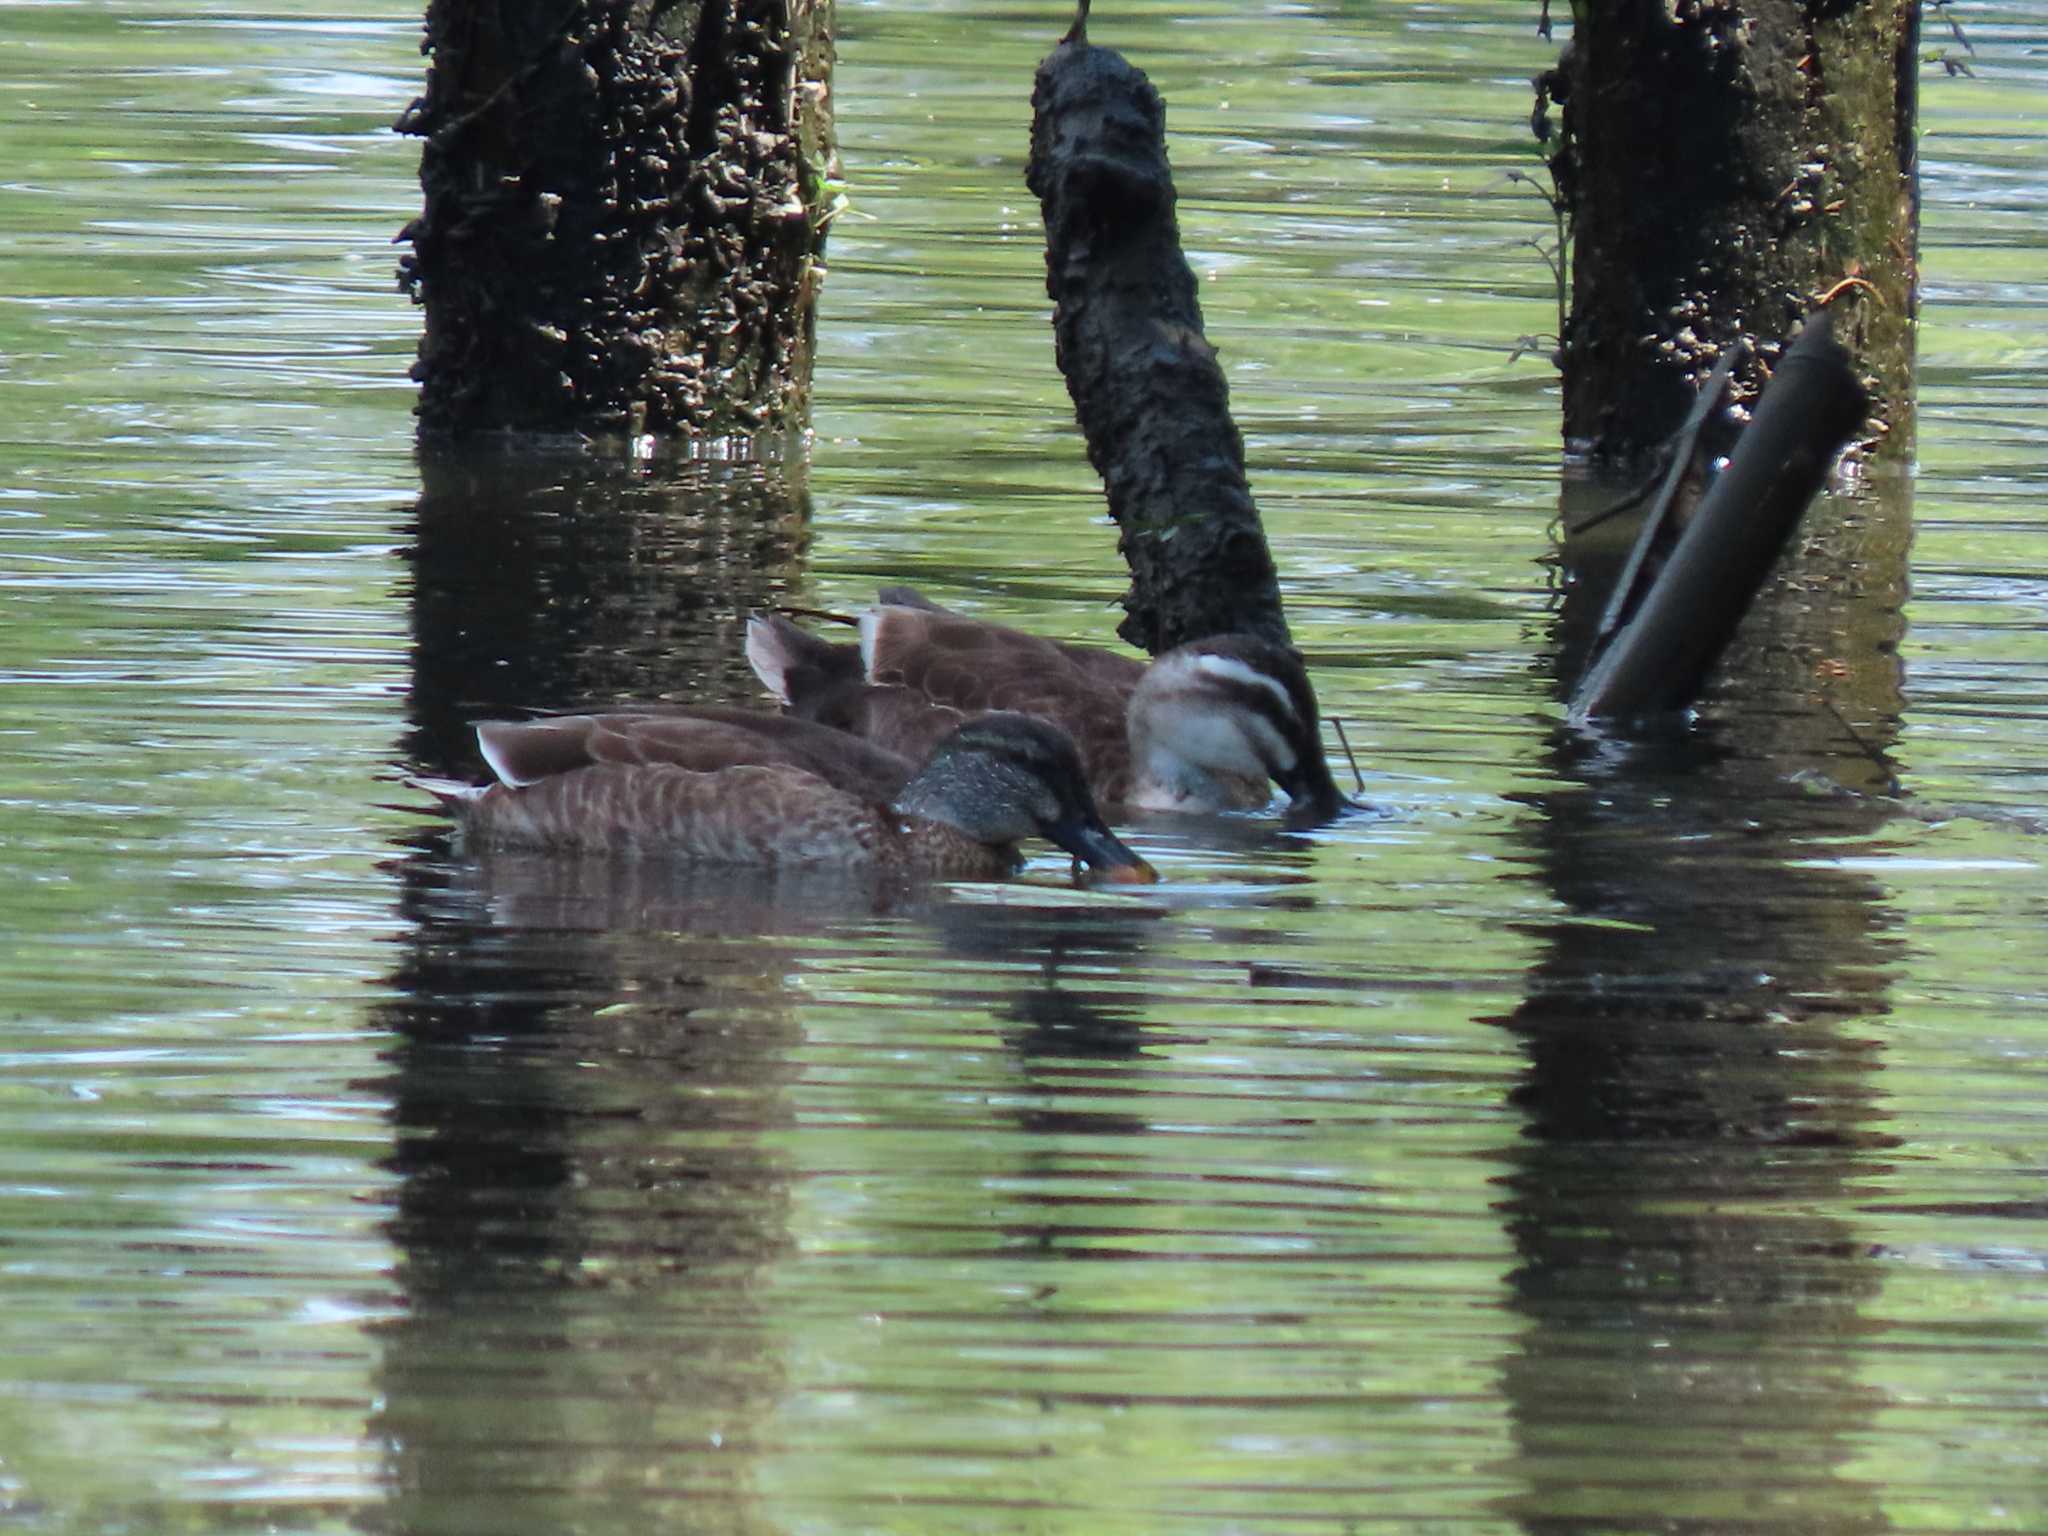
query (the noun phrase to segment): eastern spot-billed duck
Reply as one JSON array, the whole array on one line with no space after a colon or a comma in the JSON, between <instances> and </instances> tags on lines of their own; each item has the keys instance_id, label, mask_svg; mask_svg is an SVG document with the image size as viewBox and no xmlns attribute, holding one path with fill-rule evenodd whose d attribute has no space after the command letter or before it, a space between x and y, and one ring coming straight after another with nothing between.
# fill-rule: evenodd
<instances>
[{"instance_id":1,"label":"eastern spot-billed duck","mask_svg":"<svg viewBox=\"0 0 2048 1536\"><path fill-rule=\"evenodd\" d=\"M1202 812L1263 807L1275 783L1290 796L1287 824L1301 828L1327 821L1353 805L1334 783L1321 741L1316 697L1300 659L1290 648L1246 634L1223 634L1181 645L1150 662L1098 648L1062 643L940 609L908 588L891 588L859 620L859 645L833 644L782 618L758 614L748 623L747 656L758 677L796 715L835 726L877 745L914 753L979 711L1010 710L1051 720L1075 739L1097 802L1114 808Z\"/></svg>"},{"instance_id":2,"label":"eastern spot-billed duck","mask_svg":"<svg viewBox=\"0 0 2048 1536\"><path fill-rule=\"evenodd\" d=\"M766 866L814 865L946 878L988 878L1011 873L1020 861L1017 843L1034 834L1046 837L1112 881L1156 880L1154 870L1103 825L1072 740L1047 721L1007 712L977 716L943 738L920 764L815 722L718 709L592 714L479 724L479 744L498 782L484 786L422 780L460 819L472 845L668 856L691 861Z\"/></svg>"}]
</instances>

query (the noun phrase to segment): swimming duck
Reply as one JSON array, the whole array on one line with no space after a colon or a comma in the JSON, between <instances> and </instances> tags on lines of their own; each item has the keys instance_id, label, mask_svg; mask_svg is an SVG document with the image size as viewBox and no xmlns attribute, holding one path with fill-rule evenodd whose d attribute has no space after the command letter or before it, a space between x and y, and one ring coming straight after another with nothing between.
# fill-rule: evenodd
<instances>
[{"instance_id":1,"label":"swimming duck","mask_svg":"<svg viewBox=\"0 0 2048 1536\"><path fill-rule=\"evenodd\" d=\"M479 746L497 781L486 786L421 781L461 818L466 838L478 846L664 855L693 861L764 866L816 865L943 878L993 878L1015 871L1021 839L1042 834L1111 881L1140 882L1157 879L1150 866L1107 830L1090 794L1075 745L1047 721L1004 712L976 716L941 740L921 764L811 721L702 707L675 711L603 713L479 724Z\"/></svg>"},{"instance_id":2,"label":"swimming duck","mask_svg":"<svg viewBox=\"0 0 2048 1536\"><path fill-rule=\"evenodd\" d=\"M868 742L912 753L981 710L1012 710L1052 720L1075 739L1097 802L1119 808L1204 812L1261 807L1270 799L1269 780L1290 795L1287 823L1297 828L1326 822L1353 804L1335 786L1321 743L1316 698L1300 659L1291 649L1247 634L1224 634L1191 642L1146 662L1099 648L1057 642L941 609L908 588L888 588L859 621L859 645L835 645L778 616L756 615L749 622L746 654L759 679L797 715L842 729Z\"/></svg>"}]
</instances>

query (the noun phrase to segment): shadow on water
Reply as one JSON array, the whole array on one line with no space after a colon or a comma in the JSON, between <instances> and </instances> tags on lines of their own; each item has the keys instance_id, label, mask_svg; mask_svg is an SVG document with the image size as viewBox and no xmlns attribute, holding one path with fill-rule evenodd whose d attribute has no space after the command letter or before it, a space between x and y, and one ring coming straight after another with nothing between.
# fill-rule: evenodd
<instances>
[{"instance_id":1,"label":"shadow on water","mask_svg":"<svg viewBox=\"0 0 2048 1536\"><path fill-rule=\"evenodd\" d=\"M1504 1177L1502 1210L1519 1259L1510 1284L1527 1332L1503 1371L1525 1492L1503 1506L1528 1530L1553 1532L1658 1528L1876 1530L1888 1525L1876 1490L1830 1473L1857 1459L1882 1405L1859 1385L1854 1340L1882 1280L1866 1244L1839 1215L1888 1165L1878 1092L1882 1048L1865 1022L1885 1017L1899 922L1876 882L1834 856L1882 837L1893 809L1880 798L1806 793L1800 773L1869 790L1884 774L1815 697L1831 685L1868 749L1887 745L1902 702L1897 663L1907 510L1903 479L1892 493L1820 509L1829 517L1746 628L1728 704L1707 709L1708 730L1625 744L1561 735L1549 759L1559 787L1535 797L1528 857L1560 906L1522 1004L1500 1023L1522 1040L1528 1063L1514 1098L1526 1121ZM1567 655L1600 594L1597 580L1569 586L1552 642ZM1826 566L1846 574L1824 602L1810 574Z\"/></svg>"}]
</instances>

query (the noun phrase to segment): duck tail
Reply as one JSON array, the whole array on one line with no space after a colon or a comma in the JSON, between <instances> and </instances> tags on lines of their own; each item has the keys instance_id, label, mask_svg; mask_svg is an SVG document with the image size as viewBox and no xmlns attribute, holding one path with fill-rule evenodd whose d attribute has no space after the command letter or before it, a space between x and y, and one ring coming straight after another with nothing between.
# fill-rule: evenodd
<instances>
[{"instance_id":1,"label":"duck tail","mask_svg":"<svg viewBox=\"0 0 2048 1536\"><path fill-rule=\"evenodd\" d=\"M878 603L883 606L906 607L937 613L947 613L952 612L925 596L918 590L907 585L889 585L878 588Z\"/></svg>"},{"instance_id":2,"label":"duck tail","mask_svg":"<svg viewBox=\"0 0 2048 1536\"><path fill-rule=\"evenodd\" d=\"M432 795L446 811L459 815L487 791L489 786L426 775L408 775L404 781L411 786Z\"/></svg>"},{"instance_id":3,"label":"duck tail","mask_svg":"<svg viewBox=\"0 0 2048 1536\"><path fill-rule=\"evenodd\" d=\"M748 620L745 654L752 669L765 688L785 705L800 711L806 702L848 683L858 683L863 676L859 648L826 641L779 616L757 613Z\"/></svg>"}]
</instances>

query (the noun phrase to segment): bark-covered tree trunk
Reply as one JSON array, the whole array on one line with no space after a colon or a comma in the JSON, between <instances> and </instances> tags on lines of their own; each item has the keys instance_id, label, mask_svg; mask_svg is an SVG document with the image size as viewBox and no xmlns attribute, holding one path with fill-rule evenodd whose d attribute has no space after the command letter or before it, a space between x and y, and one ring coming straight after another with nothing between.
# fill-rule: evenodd
<instances>
[{"instance_id":1,"label":"bark-covered tree trunk","mask_svg":"<svg viewBox=\"0 0 2048 1536\"><path fill-rule=\"evenodd\" d=\"M1275 567L1248 487L1241 436L1229 413L1226 380L1203 331L1195 280L1180 248L1165 144L1163 103L1143 74L1112 50L1090 47L1078 24L1036 73L1028 183L1043 208L1057 360L1075 404L1091 461L1102 477L1132 580L1119 633L1150 653L1230 629L1288 642Z\"/></svg>"},{"instance_id":2,"label":"bark-covered tree trunk","mask_svg":"<svg viewBox=\"0 0 2048 1536\"><path fill-rule=\"evenodd\" d=\"M830 110L831 0L429 0L423 49L432 57L426 89L397 126L422 138L423 213L402 234L414 246L400 277L427 314L417 365L420 431L425 437L501 431L637 436L643 433L748 434L801 426L807 416L816 302L835 170Z\"/></svg>"},{"instance_id":3,"label":"bark-covered tree trunk","mask_svg":"<svg viewBox=\"0 0 2048 1536\"><path fill-rule=\"evenodd\" d=\"M1835 293L1839 335L1859 356L1873 390L1877 430L1909 436L1918 207L1914 147L1919 0L1575 0L1573 39L1538 89L1562 106L1562 128L1550 164L1570 229L1571 304L1561 344L1566 441L1601 458L1627 459L1673 432L1685 417L1695 388L1738 336L1752 347L1734 382L1737 399L1752 398L1797 323L1823 295Z\"/></svg>"}]
</instances>

